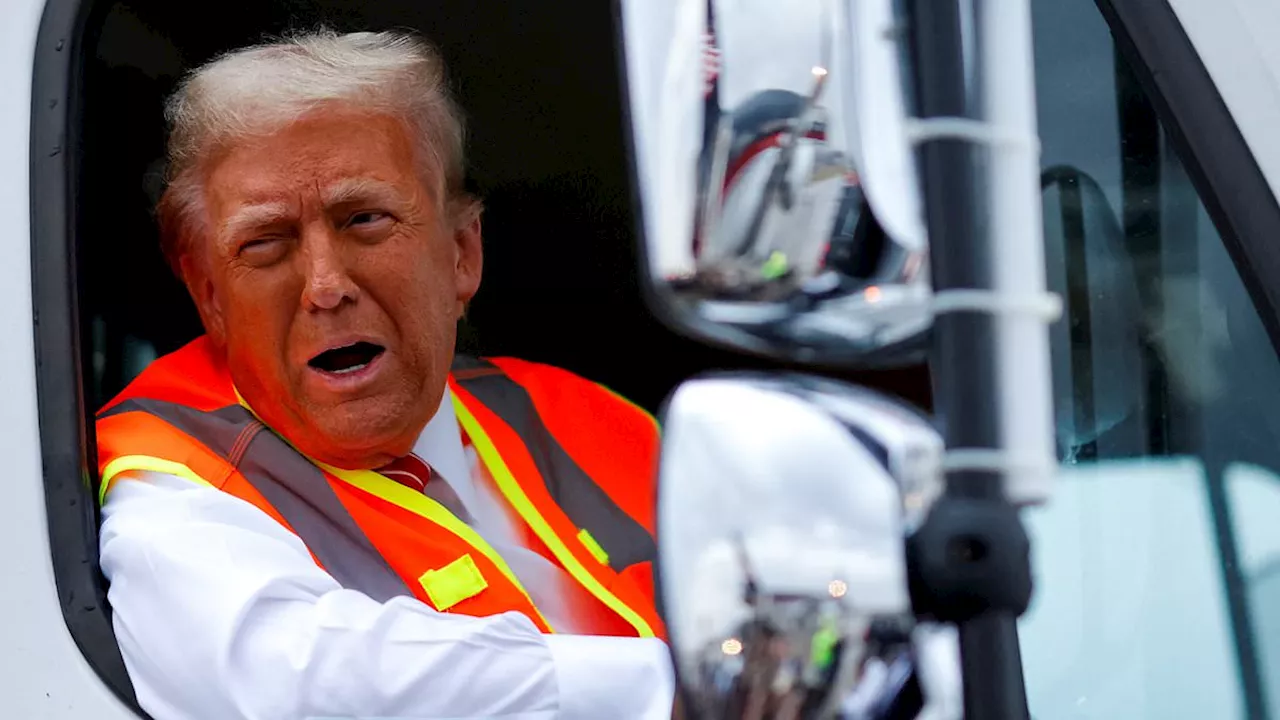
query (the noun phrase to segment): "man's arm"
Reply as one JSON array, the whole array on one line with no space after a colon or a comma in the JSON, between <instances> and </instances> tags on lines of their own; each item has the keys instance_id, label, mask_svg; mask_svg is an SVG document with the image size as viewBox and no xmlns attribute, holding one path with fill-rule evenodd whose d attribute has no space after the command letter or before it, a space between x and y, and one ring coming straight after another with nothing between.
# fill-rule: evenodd
<instances>
[{"instance_id":1,"label":"man's arm","mask_svg":"<svg viewBox=\"0 0 1280 720\"><path fill-rule=\"evenodd\" d=\"M382 604L343 587L316 565L301 541L256 507L233 496L171 476L147 473L121 477L107 496L101 539L101 565L109 581L116 633L141 705L156 718L287 719L348 717L417 718L503 717L511 720L646 719L671 717L672 677L666 645L651 639L545 635L518 612L482 618L441 613L412 598L397 598Z\"/></svg>"}]
</instances>

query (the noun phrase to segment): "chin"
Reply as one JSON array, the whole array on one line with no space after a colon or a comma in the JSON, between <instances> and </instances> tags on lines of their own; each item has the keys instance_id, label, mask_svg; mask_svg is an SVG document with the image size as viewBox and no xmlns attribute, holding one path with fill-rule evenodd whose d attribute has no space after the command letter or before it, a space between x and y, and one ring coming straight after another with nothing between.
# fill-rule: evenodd
<instances>
[{"instance_id":1,"label":"chin","mask_svg":"<svg viewBox=\"0 0 1280 720\"><path fill-rule=\"evenodd\" d=\"M320 439L320 444L323 450L320 455L333 458L336 462L328 463L342 465L355 464L371 467L386 463L391 458L399 457L410 453L424 425L420 425L389 415L382 404L382 412L363 413L350 415L337 422L321 422L314 436Z\"/></svg>"}]
</instances>

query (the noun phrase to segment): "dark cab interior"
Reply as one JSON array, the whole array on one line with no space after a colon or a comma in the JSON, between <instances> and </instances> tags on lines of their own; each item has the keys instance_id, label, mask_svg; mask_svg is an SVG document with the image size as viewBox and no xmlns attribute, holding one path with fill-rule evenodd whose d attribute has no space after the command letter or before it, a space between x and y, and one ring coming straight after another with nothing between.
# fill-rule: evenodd
<instances>
[{"instance_id":1,"label":"dark cab interior","mask_svg":"<svg viewBox=\"0 0 1280 720\"><path fill-rule=\"evenodd\" d=\"M655 320L642 300L636 255L636 204L630 184L613 4L578 0L556 3L520 1L450 2L281 0L274 2L186 3L132 0L101 5L90 22L84 56L80 272L82 333L88 402L95 407L110 399L153 357L177 348L201 332L193 306L159 255L152 209L160 191L165 134L162 105L182 73L222 52L288 30L323 23L340 30L414 28L441 46L470 125L469 184L484 197L485 277L462 331L461 349L474 354L511 355L564 367L610 387L654 412L679 380L704 370L770 366L770 362L708 347L680 336ZM929 384L923 367L842 375L928 405Z\"/></svg>"}]
</instances>

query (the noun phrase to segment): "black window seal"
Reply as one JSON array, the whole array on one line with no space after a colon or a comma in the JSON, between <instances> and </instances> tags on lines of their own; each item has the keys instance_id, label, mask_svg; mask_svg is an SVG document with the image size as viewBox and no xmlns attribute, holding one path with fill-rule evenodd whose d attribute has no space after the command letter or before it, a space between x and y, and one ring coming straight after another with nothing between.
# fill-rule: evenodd
<instances>
[{"instance_id":1,"label":"black window seal","mask_svg":"<svg viewBox=\"0 0 1280 720\"><path fill-rule=\"evenodd\" d=\"M1273 345L1280 353L1280 253L1270 240L1280 234L1280 205L1236 122L1171 6L1164 0L1094 0L1110 28L1120 53L1129 63L1152 104L1237 269Z\"/></svg>"},{"instance_id":2,"label":"black window seal","mask_svg":"<svg viewBox=\"0 0 1280 720\"><path fill-rule=\"evenodd\" d=\"M1165 0L1094 0L1112 32L1120 56L1126 60L1153 107L1219 235L1264 326L1273 348L1280 354L1280 253L1269 246L1280 233L1280 205L1253 153L1172 6ZM1220 467L1208 469L1206 492L1222 573L1246 718L1268 718L1270 713L1249 603L1247 581L1240 563L1232 516Z\"/></svg>"},{"instance_id":3,"label":"black window seal","mask_svg":"<svg viewBox=\"0 0 1280 720\"><path fill-rule=\"evenodd\" d=\"M42 464L52 562L63 618L78 649L109 690L140 717L147 717L138 705L114 633L98 561L98 507L93 487L97 474L93 460L92 411L86 407L83 383L76 260L78 212L76 183L81 176L79 127L85 29L110 3L74 0L47 0L39 26L32 76L30 158L31 266L36 379Z\"/></svg>"}]
</instances>

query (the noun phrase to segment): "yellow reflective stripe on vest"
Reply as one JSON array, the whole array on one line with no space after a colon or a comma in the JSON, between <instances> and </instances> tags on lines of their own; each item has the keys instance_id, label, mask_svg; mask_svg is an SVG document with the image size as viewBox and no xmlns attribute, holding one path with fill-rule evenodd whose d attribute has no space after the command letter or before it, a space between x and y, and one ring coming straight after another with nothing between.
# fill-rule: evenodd
<instances>
[{"instance_id":1,"label":"yellow reflective stripe on vest","mask_svg":"<svg viewBox=\"0 0 1280 720\"><path fill-rule=\"evenodd\" d=\"M312 460L318 467L353 486L416 514L455 534L487 557L528 600L544 624L554 632L554 629L542 614L510 568L492 547L470 527L433 499L371 470L351 471L331 466Z\"/></svg>"},{"instance_id":2,"label":"yellow reflective stripe on vest","mask_svg":"<svg viewBox=\"0 0 1280 720\"><path fill-rule=\"evenodd\" d=\"M474 416L455 393L451 393L456 414L477 453L493 477L502 493L571 575L598 599L622 617L635 628L641 637L656 637L655 633L646 621L607 589L583 566L536 509L510 471L495 447Z\"/></svg>"},{"instance_id":3,"label":"yellow reflective stripe on vest","mask_svg":"<svg viewBox=\"0 0 1280 720\"><path fill-rule=\"evenodd\" d=\"M214 487L211 483L202 478L186 465L156 457L143 455L129 455L119 457L108 463L101 473L98 503L103 504L108 491L114 481L121 473L129 471L147 471L168 474L184 478L197 484Z\"/></svg>"},{"instance_id":4,"label":"yellow reflective stripe on vest","mask_svg":"<svg viewBox=\"0 0 1280 720\"><path fill-rule=\"evenodd\" d=\"M353 486L416 514L451 532L480 552L523 594L546 627L554 634L555 630L543 615L509 566L485 540L443 506L424 494L413 490L372 470L349 471L322 463L308 456L281 435L281 439L310 462L328 473ZM260 421L262 420L233 385L237 401Z\"/></svg>"}]
</instances>

